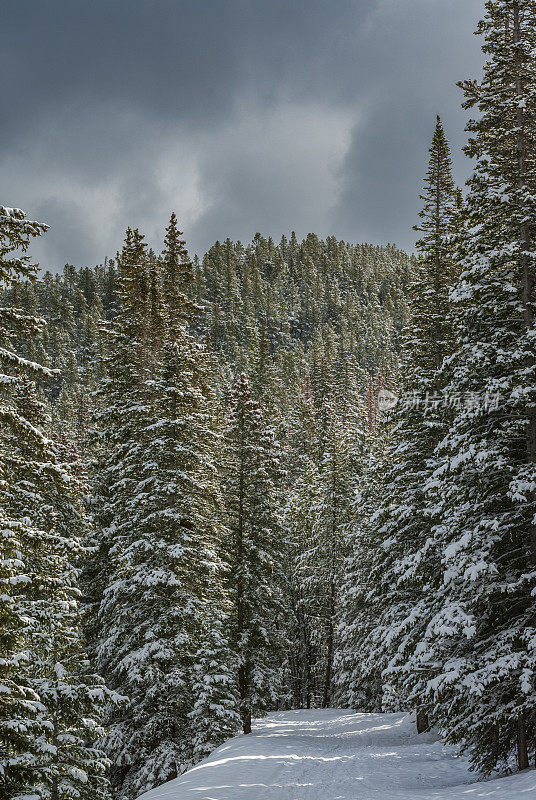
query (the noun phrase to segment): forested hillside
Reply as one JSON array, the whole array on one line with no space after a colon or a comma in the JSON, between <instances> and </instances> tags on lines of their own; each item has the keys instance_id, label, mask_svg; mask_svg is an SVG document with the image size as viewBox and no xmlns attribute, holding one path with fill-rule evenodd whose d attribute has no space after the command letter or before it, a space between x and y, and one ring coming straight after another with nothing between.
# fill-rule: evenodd
<instances>
[{"instance_id":1,"label":"forested hillside","mask_svg":"<svg viewBox=\"0 0 536 800\"><path fill-rule=\"evenodd\" d=\"M532 0L489 0L480 28L487 60L481 81L462 83L466 108L475 110L466 152L475 162L466 193L455 186L448 140L437 117L421 199L416 257L391 246L356 244L315 236L216 242L202 258L191 258L175 213L163 229L161 246L153 252L138 229L128 229L120 249L102 265L42 274L29 258L33 238L46 234L46 226L9 207L0 208L0 535L0 788L8 800L128 800L181 774L236 732L250 733L252 719L272 710L335 706L371 712L416 709L419 733L435 728L445 740L462 748L481 772L527 768L536 754L536 357L534 349L536 272L536 3Z\"/></svg>"},{"instance_id":2,"label":"forested hillside","mask_svg":"<svg viewBox=\"0 0 536 800\"><path fill-rule=\"evenodd\" d=\"M255 397L288 410L294 396L309 377L316 404L320 404L346 372L368 385L368 376L395 375L402 328L407 316L407 289L417 262L393 246L352 245L332 239L322 241L312 234L299 243L294 234L277 245L258 234L248 246L229 241L215 243L200 262L196 257L185 280L185 292L194 305L189 322L190 329L216 357L214 380L220 383L243 371L248 373ZM3 300L41 315L48 322L42 336L31 343L22 340L20 345L35 354L41 352L51 367L60 369L61 377L43 388L53 403L79 385L93 391L105 368L105 339L103 321L113 321L119 313L121 275L138 241L145 262L139 302L154 310L156 326L162 297L150 293L162 293L162 258L145 247L140 231L128 231L123 252L100 267L77 269L67 265L60 274L47 273L31 284L17 284ZM185 245L181 239L180 260L189 261Z\"/></svg>"},{"instance_id":3,"label":"forested hillside","mask_svg":"<svg viewBox=\"0 0 536 800\"><path fill-rule=\"evenodd\" d=\"M417 262L392 246L351 245L334 240L283 238L278 246L258 234L250 245L217 242L201 260L190 261L176 218L172 215L158 256L147 247L139 231L128 230L122 250L104 266L48 273L31 282L17 281L3 295L3 305L34 321L31 335L15 336L18 354L45 367L34 379L45 428L58 461L81 482L80 536L84 554L72 562L79 572L89 658L116 698L105 713L106 737L99 745L111 761L111 783L122 796L130 797L179 773L212 750L241 724L248 730L252 716L270 708L333 704L336 609L357 478L370 459L378 415L376 393L380 383L394 385L402 330L408 314L407 293Z\"/></svg>"}]
</instances>

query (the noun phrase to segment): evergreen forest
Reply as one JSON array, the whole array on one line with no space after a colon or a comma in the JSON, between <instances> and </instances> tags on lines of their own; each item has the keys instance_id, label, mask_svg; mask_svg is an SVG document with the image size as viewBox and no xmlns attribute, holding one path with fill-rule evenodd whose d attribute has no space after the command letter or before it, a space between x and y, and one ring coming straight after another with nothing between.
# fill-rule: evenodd
<instances>
[{"instance_id":1,"label":"evergreen forest","mask_svg":"<svg viewBox=\"0 0 536 800\"><path fill-rule=\"evenodd\" d=\"M489 0L478 30L483 46L483 76L460 83L470 120L465 151L473 172L465 187L457 187L443 121L431 119L429 162L424 164L416 251L291 233L277 242L257 232L251 242L216 241L202 257L189 253L188 235L171 209L157 251L132 227L103 264L43 272L32 259L32 241L47 234L47 226L6 205L0 212L0 794L8 800L129 800L182 774L239 731L249 735L253 720L273 710L350 708L365 712L415 711L418 732L434 731L468 755L475 770L484 775L527 769L536 759L536 6L533 0Z\"/></svg>"}]
</instances>

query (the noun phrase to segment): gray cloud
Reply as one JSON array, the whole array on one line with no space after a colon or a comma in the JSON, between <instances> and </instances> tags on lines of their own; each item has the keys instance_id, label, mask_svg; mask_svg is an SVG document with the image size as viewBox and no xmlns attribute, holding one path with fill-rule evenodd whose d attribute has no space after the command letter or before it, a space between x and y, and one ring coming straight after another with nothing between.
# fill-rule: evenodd
<instances>
[{"instance_id":1,"label":"gray cloud","mask_svg":"<svg viewBox=\"0 0 536 800\"><path fill-rule=\"evenodd\" d=\"M478 40L471 35L484 0L186 0L92 0L91 4L69 0L13 0L5 4L0 32L3 108L0 166L1 202L22 207L31 215L51 223L51 230L33 250L43 266L95 263L119 248L126 225L138 225L157 248L171 208L178 212L192 250L202 252L216 238L250 238L257 230L278 237L288 231L330 233L353 240L394 241L409 248L435 115L441 112L453 147L458 180L464 180L469 166L458 151L463 143L464 118L455 81L475 74L481 61Z\"/></svg>"},{"instance_id":2,"label":"gray cloud","mask_svg":"<svg viewBox=\"0 0 536 800\"><path fill-rule=\"evenodd\" d=\"M367 106L367 124L356 126L351 143L340 169L341 194L333 219L343 236L380 242L388 239L409 248L415 240L410 226L416 221L423 175L427 165L427 156L437 113L442 117L452 149L455 177L462 185L470 172L470 162L462 152L466 114L461 110L462 93L456 85L457 80L478 75L482 58L478 40L472 35L482 10L481 2L432 0L382 0L369 18L365 34L377 43L383 57L374 64Z\"/></svg>"}]
</instances>

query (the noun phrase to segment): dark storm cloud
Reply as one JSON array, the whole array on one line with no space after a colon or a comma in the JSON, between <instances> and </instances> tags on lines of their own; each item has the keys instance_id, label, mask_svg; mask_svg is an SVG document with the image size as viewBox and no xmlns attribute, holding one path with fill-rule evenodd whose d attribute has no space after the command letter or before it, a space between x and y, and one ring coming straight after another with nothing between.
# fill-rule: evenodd
<instances>
[{"instance_id":1,"label":"dark storm cloud","mask_svg":"<svg viewBox=\"0 0 536 800\"><path fill-rule=\"evenodd\" d=\"M455 178L463 185L472 165L462 152L466 114L461 108L462 94L455 82L478 75L483 57L473 32L483 9L483 3L472 0L403 0L384 0L370 19L366 32L380 44L382 56L372 67L365 123L354 128L352 141L340 170L341 195L333 216L343 236L380 242L387 238L409 248L415 240L411 230L419 205L418 195L422 188L422 177L427 165L427 155L437 114L441 115L452 148Z\"/></svg>"},{"instance_id":2,"label":"dark storm cloud","mask_svg":"<svg viewBox=\"0 0 536 800\"><path fill-rule=\"evenodd\" d=\"M463 142L463 117L455 81L474 74L480 62L478 43L471 34L484 3L479 0L97 0L15 1L4 3L0 27L0 62L3 104L0 167L1 202L19 206L50 223L51 230L35 250L44 266L95 262L116 250L127 224L140 225L155 246L172 207L179 213L193 250L202 251L216 238L250 238L257 230L276 236L295 228L300 235L309 232L411 245L419 189L436 112L441 112L455 150ZM464 177L468 165L456 158L458 176Z\"/></svg>"}]
</instances>

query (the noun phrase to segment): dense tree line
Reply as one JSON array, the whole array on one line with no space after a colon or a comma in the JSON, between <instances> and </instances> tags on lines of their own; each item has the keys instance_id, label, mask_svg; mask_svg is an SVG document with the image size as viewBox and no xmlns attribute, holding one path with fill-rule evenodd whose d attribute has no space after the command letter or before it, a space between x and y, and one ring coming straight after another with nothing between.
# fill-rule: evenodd
<instances>
[{"instance_id":1,"label":"dense tree line","mask_svg":"<svg viewBox=\"0 0 536 800\"><path fill-rule=\"evenodd\" d=\"M407 289L415 269L415 261L394 247L354 246L331 239L282 240L278 245L257 235L251 244L216 243L202 260L190 260L176 218L172 215L159 256L149 249L138 230L128 230L120 253L97 269L66 267L61 275L30 276L30 270L7 265L3 309L14 318L12 366L5 380L27 365L26 391L32 398L22 419L54 445L70 477L66 486L73 494L64 523L71 530L69 578L80 656L90 670L78 690L81 715L83 691L91 698L97 728L79 735L95 763L78 755L79 778L89 798L112 793L128 799L183 772L239 728L249 732L252 716L279 707L333 703L337 603L346 538L351 524L356 475L363 466L371 432L368 406L369 381L394 372L407 310ZM15 775L8 791L70 798L64 776L70 768L66 753L54 748L55 736L72 737L76 719L72 716L42 740L50 763L31 772L14 760L5 776ZM15 247L12 218L35 234L43 231L18 212L5 211L5 237ZM37 618L21 637L34 670L33 637L43 636L43 622ZM5 737L7 753L27 753L27 740ZM37 726L41 695L33 688L35 707L25 715ZM20 727L16 709L5 709L6 726ZM50 500L50 513L59 520L61 496ZM67 655L57 651L53 657L65 675ZM32 336L20 325L28 318Z\"/></svg>"},{"instance_id":2,"label":"dense tree line","mask_svg":"<svg viewBox=\"0 0 536 800\"><path fill-rule=\"evenodd\" d=\"M474 765L485 772L510 767L515 754L519 769L527 768L536 737L535 518L536 460L534 310L535 306L536 166L536 4L528 0L490 0L478 29L487 59L481 81L463 82L467 108L476 109L466 153L476 162L461 209L451 177L449 154L439 122L432 147L421 218L420 273L413 303L413 318L406 331L402 401L393 413L386 454L365 490L375 500L360 507L345 586L341 624L341 693L347 702L363 701L372 708L379 704L383 682L388 703L417 706L420 730L436 725L446 739L469 749Z\"/></svg>"},{"instance_id":3,"label":"dense tree line","mask_svg":"<svg viewBox=\"0 0 536 800\"><path fill-rule=\"evenodd\" d=\"M250 732L252 717L277 708L341 705L366 710L415 709L419 731L435 726L445 739L467 748L478 770L527 766L536 741L535 610L536 580L536 420L534 330L536 195L536 3L532 0L489 0L480 28L487 60L481 81L463 83L467 108L477 109L466 151L476 161L465 197L455 186L446 134L438 117L422 196L417 259L392 246L356 245L315 236L216 242L202 259L191 259L174 213L157 254L137 229L128 229L121 250L103 265L40 275L27 256L31 240L47 231L15 208L0 210L0 529L0 786L7 799L133 798L178 775L239 729Z\"/></svg>"}]
</instances>

